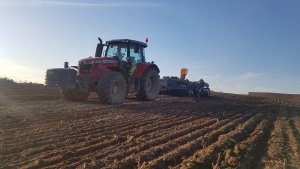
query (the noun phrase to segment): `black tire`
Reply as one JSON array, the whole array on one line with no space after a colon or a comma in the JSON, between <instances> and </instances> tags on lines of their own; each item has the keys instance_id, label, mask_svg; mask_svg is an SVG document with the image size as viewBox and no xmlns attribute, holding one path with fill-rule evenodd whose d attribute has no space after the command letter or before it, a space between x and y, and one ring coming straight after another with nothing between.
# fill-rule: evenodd
<instances>
[{"instance_id":1,"label":"black tire","mask_svg":"<svg viewBox=\"0 0 300 169\"><path fill-rule=\"evenodd\" d=\"M143 100L149 100L147 101L155 100L159 93L160 89L160 79L159 74L157 69L150 67L144 73L142 77L140 82L140 86L139 97Z\"/></svg>"},{"instance_id":2,"label":"black tire","mask_svg":"<svg viewBox=\"0 0 300 169\"><path fill-rule=\"evenodd\" d=\"M72 101L83 101L87 99L88 95L88 93L86 92L79 91L78 89L66 90L62 89L61 92L62 95L64 99Z\"/></svg>"},{"instance_id":3,"label":"black tire","mask_svg":"<svg viewBox=\"0 0 300 169\"><path fill-rule=\"evenodd\" d=\"M108 70L99 81L98 83L97 90L98 98L101 103L110 104L114 105L121 104L123 103L127 93L127 87L126 80L123 74L119 72L112 71Z\"/></svg>"}]
</instances>

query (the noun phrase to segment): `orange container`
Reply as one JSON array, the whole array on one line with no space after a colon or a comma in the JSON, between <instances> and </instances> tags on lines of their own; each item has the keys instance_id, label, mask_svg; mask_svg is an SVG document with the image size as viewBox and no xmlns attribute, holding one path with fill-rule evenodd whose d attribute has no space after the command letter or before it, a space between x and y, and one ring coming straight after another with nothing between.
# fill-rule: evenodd
<instances>
[{"instance_id":1,"label":"orange container","mask_svg":"<svg viewBox=\"0 0 300 169\"><path fill-rule=\"evenodd\" d=\"M181 77L181 78L185 79L185 77L188 73L188 69L186 68L181 68L181 75L180 73Z\"/></svg>"}]
</instances>

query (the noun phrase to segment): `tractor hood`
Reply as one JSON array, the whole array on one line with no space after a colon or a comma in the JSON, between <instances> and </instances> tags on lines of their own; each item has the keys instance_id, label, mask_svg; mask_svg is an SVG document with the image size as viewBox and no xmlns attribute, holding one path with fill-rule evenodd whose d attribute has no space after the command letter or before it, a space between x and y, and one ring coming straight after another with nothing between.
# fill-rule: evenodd
<instances>
[{"instance_id":1,"label":"tractor hood","mask_svg":"<svg viewBox=\"0 0 300 169\"><path fill-rule=\"evenodd\" d=\"M114 58L102 57L88 57L90 58L85 58L80 60L79 63L80 64L118 64L118 59Z\"/></svg>"},{"instance_id":2,"label":"tractor hood","mask_svg":"<svg viewBox=\"0 0 300 169\"><path fill-rule=\"evenodd\" d=\"M109 67L117 67L119 62L118 59L114 58L102 57L93 57L95 58L90 57L88 58L82 59L79 61L78 68L79 74L88 74L93 73L93 70L103 70Z\"/></svg>"}]
</instances>

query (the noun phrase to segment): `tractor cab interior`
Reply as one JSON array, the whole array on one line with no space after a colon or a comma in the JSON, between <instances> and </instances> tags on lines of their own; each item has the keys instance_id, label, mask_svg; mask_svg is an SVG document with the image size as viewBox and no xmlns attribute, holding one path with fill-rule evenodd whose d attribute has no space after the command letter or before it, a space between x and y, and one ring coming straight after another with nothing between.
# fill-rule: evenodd
<instances>
[{"instance_id":1,"label":"tractor cab interior","mask_svg":"<svg viewBox=\"0 0 300 169\"><path fill-rule=\"evenodd\" d=\"M127 62L127 56L128 54L127 49L127 45L125 44L118 43L120 44L110 44L108 45L105 53L105 57L117 57L120 61L124 61Z\"/></svg>"},{"instance_id":2,"label":"tractor cab interior","mask_svg":"<svg viewBox=\"0 0 300 169\"><path fill-rule=\"evenodd\" d=\"M144 48L138 45L130 45L130 50L129 48L130 54L130 60L131 66L129 72L129 73L131 76L134 72L138 64L142 62L144 58Z\"/></svg>"},{"instance_id":3,"label":"tractor cab interior","mask_svg":"<svg viewBox=\"0 0 300 169\"><path fill-rule=\"evenodd\" d=\"M145 62L145 59L144 48L147 47L147 44L137 41L127 39L123 39L107 41L106 44L102 44L102 39L98 38L100 42L97 46L95 57L99 57L104 56L102 57L118 58L121 67L127 72L131 75L133 74L136 68L139 63ZM106 51L105 49L103 53L103 49L104 45L106 47Z\"/></svg>"}]
</instances>

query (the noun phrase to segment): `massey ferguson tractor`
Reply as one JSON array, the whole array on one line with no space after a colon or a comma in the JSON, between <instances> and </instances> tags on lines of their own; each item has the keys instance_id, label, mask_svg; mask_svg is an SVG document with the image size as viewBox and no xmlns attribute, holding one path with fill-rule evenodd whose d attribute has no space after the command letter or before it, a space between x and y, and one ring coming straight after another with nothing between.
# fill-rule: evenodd
<instances>
[{"instance_id":1,"label":"massey ferguson tractor","mask_svg":"<svg viewBox=\"0 0 300 169\"><path fill-rule=\"evenodd\" d=\"M137 97L142 100L154 100L158 95L160 87L159 67L153 62L146 62L144 49L147 47L147 38L145 43L128 39L123 39L111 40L103 44L101 39L97 38L100 42L97 46L95 56L79 60L78 66L69 67L67 62L63 68L48 69L46 73L46 85L51 86L59 86L61 89L63 97L68 100L77 101L81 101L86 100L90 92L96 92L101 103L110 104L122 104L126 96L130 92L135 92Z\"/></svg>"}]
</instances>

